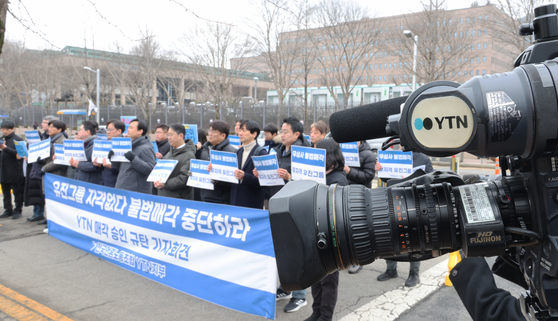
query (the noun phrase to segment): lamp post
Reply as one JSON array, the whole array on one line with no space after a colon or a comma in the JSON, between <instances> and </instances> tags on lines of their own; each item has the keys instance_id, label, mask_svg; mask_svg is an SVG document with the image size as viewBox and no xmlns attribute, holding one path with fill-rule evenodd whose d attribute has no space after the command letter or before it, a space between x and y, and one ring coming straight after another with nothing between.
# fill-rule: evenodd
<instances>
[{"instance_id":1,"label":"lamp post","mask_svg":"<svg viewBox=\"0 0 558 321\"><path fill-rule=\"evenodd\" d=\"M85 65L84 69L88 70L97 74L97 80L96 101L97 110L96 114L96 118L97 124L100 124L100 107L99 103L100 95L100 69L97 69L96 71L86 66Z\"/></svg>"},{"instance_id":2,"label":"lamp post","mask_svg":"<svg viewBox=\"0 0 558 321\"><path fill-rule=\"evenodd\" d=\"M410 30L404 30L404 35L409 38L411 38L414 40L413 57L413 76L412 91L414 92L416 89L416 70L417 56L418 36L413 34L414 33Z\"/></svg>"},{"instance_id":3,"label":"lamp post","mask_svg":"<svg viewBox=\"0 0 558 321\"><path fill-rule=\"evenodd\" d=\"M255 84L254 91L254 99L256 105L257 103L257 83L259 79L257 78L259 77L254 77Z\"/></svg>"}]
</instances>

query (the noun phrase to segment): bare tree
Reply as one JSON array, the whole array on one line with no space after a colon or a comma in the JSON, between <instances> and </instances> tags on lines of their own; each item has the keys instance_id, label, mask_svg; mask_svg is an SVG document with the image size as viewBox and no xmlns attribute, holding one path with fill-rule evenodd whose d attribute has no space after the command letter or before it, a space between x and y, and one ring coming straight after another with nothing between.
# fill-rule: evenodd
<instances>
[{"instance_id":1,"label":"bare tree","mask_svg":"<svg viewBox=\"0 0 558 321\"><path fill-rule=\"evenodd\" d=\"M8 8L8 0L0 0L0 55L2 54L2 50L4 43L4 38L6 27L6 20Z\"/></svg>"},{"instance_id":2,"label":"bare tree","mask_svg":"<svg viewBox=\"0 0 558 321\"><path fill-rule=\"evenodd\" d=\"M216 119L223 119L222 108L232 101L233 87L243 76L243 71L247 69L250 60L242 59L254 54L251 38L239 31L237 27L227 24L207 22L205 24L197 25L183 34L181 41L180 51L192 65L193 71L204 84L204 89L214 106ZM238 58L238 62L231 66L230 62L231 58Z\"/></svg>"},{"instance_id":3,"label":"bare tree","mask_svg":"<svg viewBox=\"0 0 558 321\"><path fill-rule=\"evenodd\" d=\"M380 31L377 19L370 19L368 10L354 1L332 0L321 0L318 5L317 16L320 29L315 31L310 39L318 54L316 59L322 69L317 71L320 76L319 84L327 87L336 104L336 108L348 106L350 97L355 86L365 73L370 62L375 52L375 48L373 44L377 41ZM336 92L335 88L340 88L341 96Z\"/></svg>"},{"instance_id":4,"label":"bare tree","mask_svg":"<svg viewBox=\"0 0 558 321\"><path fill-rule=\"evenodd\" d=\"M451 11L445 10L445 0L431 0L427 3L423 3L423 9L421 13L410 16L404 16L404 24L413 34L418 36L417 69L416 75L418 84L443 79L457 79L466 68L466 64L476 55L473 51L472 45L476 39L473 32L463 28L460 20L455 19ZM399 40L394 47L399 54L399 61L406 74L413 75L413 56L414 38L406 38L402 30L395 30L394 38Z\"/></svg>"},{"instance_id":5,"label":"bare tree","mask_svg":"<svg viewBox=\"0 0 558 321\"><path fill-rule=\"evenodd\" d=\"M264 0L253 0L252 5L256 7L257 13L255 17L251 17L250 25L253 29L253 39L256 44L258 53L265 58L271 82L277 92L278 102L278 123L281 118L285 98L299 77L299 73L294 68L297 57L300 53L300 49L306 47L303 41L303 32L292 32L295 30L299 30L302 12L294 12L289 9L292 5L292 2L287 0L278 0L274 1ZM302 37L296 37L300 34Z\"/></svg>"}]
</instances>

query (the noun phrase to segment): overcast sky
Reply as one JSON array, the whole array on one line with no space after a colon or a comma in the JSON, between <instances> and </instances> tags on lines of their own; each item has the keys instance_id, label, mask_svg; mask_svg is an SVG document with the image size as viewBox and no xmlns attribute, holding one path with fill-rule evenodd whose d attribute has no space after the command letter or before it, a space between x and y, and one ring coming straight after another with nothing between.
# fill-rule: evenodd
<instances>
[{"instance_id":1,"label":"overcast sky","mask_svg":"<svg viewBox=\"0 0 558 321\"><path fill-rule=\"evenodd\" d=\"M50 49L59 50L66 46L86 47L109 51L114 50L116 41L127 51L135 44L140 34L140 29L150 29L163 46L172 49L176 40L190 25L205 22L195 16L210 20L226 21L236 25L241 24L250 13L249 0L138 0L11 0L10 9L16 17L22 20L23 24L8 13L7 26L7 39L13 41L22 41L28 49ZM355 0L369 8L371 16L388 16L420 11L421 5L419 0ZM446 0L447 9L456 9L468 7L473 0ZM25 30L28 26L32 30Z\"/></svg>"}]
</instances>

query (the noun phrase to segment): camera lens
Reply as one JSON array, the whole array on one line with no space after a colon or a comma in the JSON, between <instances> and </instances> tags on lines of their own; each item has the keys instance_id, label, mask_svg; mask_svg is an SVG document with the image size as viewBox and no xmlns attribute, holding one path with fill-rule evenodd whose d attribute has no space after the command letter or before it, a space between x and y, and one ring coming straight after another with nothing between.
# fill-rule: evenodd
<instances>
[{"instance_id":1,"label":"camera lens","mask_svg":"<svg viewBox=\"0 0 558 321\"><path fill-rule=\"evenodd\" d=\"M386 188L368 189L361 185L338 186L334 185L328 186L309 181L299 181L291 182L270 200L270 220L279 274L283 288L287 291L307 288L333 272L355 265L366 265L379 258L388 258L401 261L424 260L463 248L468 256L488 256L501 254L510 243L523 237L506 235L505 225L517 233L517 228L530 228L530 208L525 187L521 181L504 179L502 181L464 185L462 180L453 174L440 178L440 172L435 172L412 181Z\"/></svg>"}]
</instances>

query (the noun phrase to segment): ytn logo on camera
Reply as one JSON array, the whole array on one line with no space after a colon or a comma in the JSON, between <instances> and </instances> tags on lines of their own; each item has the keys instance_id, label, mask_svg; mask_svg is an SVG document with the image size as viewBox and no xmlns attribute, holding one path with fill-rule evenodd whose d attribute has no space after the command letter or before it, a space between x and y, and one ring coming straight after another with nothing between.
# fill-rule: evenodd
<instances>
[{"instance_id":1,"label":"ytn logo on camera","mask_svg":"<svg viewBox=\"0 0 558 321\"><path fill-rule=\"evenodd\" d=\"M461 116L455 116L433 117L434 121L429 117L423 118L425 119L417 118L414 121L414 127L418 130L430 130L434 127L440 130L445 129L453 129L468 128L468 124L467 115Z\"/></svg>"}]
</instances>

